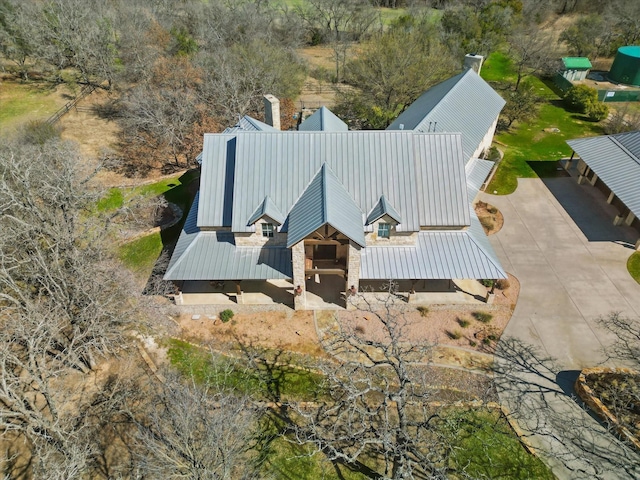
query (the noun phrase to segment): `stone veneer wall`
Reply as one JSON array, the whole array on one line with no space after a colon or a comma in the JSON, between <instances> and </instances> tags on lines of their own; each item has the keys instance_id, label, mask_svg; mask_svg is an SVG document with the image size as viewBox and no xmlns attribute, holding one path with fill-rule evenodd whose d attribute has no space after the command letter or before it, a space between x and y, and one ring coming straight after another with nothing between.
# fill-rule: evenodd
<instances>
[{"instance_id":1,"label":"stone veneer wall","mask_svg":"<svg viewBox=\"0 0 640 480\"><path fill-rule=\"evenodd\" d=\"M302 289L302 293L299 295L294 295L294 308L298 310L306 308L306 293L305 262L305 257L304 240L292 246L291 250L292 256L292 267L294 292L299 285Z\"/></svg>"},{"instance_id":2,"label":"stone veneer wall","mask_svg":"<svg viewBox=\"0 0 640 480\"><path fill-rule=\"evenodd\" d=\"M347 262L347 267L348 271L347 275L346 290L350 289L353 285L356 289L360 289L359 288L361 257L361 247L354 243L355 242L349 241L349 246Z\"/></svg>"},{"instance_id":3,"label":"stone veneer wall","mask_svg":"<svg viewBox=\"0 0 640 480\"><path fill-rule=\"evenodd\" d=\"M397 232L394 223L393 219L392 219L386 215L372 224L373 232L365 232L365 241L367 246L376 245L392 246L397 245L401 246L406 245L415 245L417 241L417 232ZM378 227L380 223L390 223L391 225L390 238L378 238Z\"/></svg>"}]
</instances>

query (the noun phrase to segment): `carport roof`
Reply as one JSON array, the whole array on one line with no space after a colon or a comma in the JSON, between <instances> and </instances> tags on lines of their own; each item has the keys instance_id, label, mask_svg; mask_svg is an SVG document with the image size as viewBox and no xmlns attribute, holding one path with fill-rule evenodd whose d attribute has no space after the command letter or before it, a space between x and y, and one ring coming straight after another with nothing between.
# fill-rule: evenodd
<instances>
[{"instance_id":1,"label":"carport roof","mask_svg":"<svg viewBox=\"0 0 640 480\"><path fill-rule=\"evenodd\" d=\"M612 135L592 137L566 141L569 145L609 188L631 211L635 216L640 218L640 131Z\"/></svg>"}]
</instances>

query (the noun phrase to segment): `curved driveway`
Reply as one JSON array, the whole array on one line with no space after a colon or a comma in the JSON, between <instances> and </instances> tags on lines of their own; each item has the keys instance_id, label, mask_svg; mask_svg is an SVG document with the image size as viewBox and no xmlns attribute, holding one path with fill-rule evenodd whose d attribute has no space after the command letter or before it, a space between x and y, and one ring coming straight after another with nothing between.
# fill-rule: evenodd
<instances>
[{"instance_id":1,"label":"curved driveway","mask_svg":"<svg viewBox=\"0 0 640 480\"><path fill-rule=\"evenodd\" d=\"M526 432L535 432L528 440L549 463L559 478L640 478L640 459L622 447L572 399L572 385L580 369L606 363L602 350L612 339L594 324L597 317L616 311L640 318L640 287L626 271L626 261L639 234L630 228L613 226L614 209L605 202L602 194L590 185L578 185L574 176L549 179L520 179L517 190L509 196L495 196L482 193L480 198L498 207L504 216L504 228L490 239L505 269L517 277L521 284L520 298L500 345L504 358L498 361L501 372L497 376L501 389L501 399L512 411L514 417Z\"/></svg>"}]
</instances>

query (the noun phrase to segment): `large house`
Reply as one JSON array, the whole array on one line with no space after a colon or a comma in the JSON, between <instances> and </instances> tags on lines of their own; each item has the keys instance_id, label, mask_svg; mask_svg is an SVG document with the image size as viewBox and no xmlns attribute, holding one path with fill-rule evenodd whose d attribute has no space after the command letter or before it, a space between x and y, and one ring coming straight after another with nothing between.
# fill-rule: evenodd
<instances>
[{"instance_id":1,"label":"large house","mask_svg":"<svg viewBox=\"0 0 640 480\"><path fill-rule=\"evenodd\" d=\"M275 297L292 299L296 309L307 308L307 292L321 284L345 296L387 280L410 282L410 289L430 287L430 282L457 279L505 279L505 274L473 210L472 202L494 163L478 158L491 142L497 119L505 101L472 70L467 70L423 93L386 131L348 131L345 123L324 107L300 124L298 131L281 131L247 116L221 134L205 134L201 165L201 184L164 278L176 282L184 292L196 293L233 280L241 299L243 282L268 282Z\"/></svg>"}]
</instances>

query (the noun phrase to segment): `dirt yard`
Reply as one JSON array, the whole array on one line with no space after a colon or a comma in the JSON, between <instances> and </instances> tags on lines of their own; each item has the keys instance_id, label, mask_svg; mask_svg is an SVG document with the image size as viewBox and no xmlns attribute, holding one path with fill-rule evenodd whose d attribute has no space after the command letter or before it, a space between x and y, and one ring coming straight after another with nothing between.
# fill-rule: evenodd
<instances>
[{"instance_id":1,"label":"dirt yard","mask_svg":"<svg viewBox=\"0 0 640 480\"><path fill-rule=\"evenodd\" d=\"M320 344L316 327L322 331L338 321L366 335L375 335L373 316L370 312L340 310L315 312L307 311L280 310L235 314L232 320L226 323L220 321L217 315L201 315L183 314L175 319L181 330L178 336L194 343L212 345L215 349L223 351L236 348L238 344L277 349L313 356L325 354ZM470 361L463 351L490 352L510 319L519 294L519 283L516 278L510 275L508 281L508 287L503 290L496 289L494 303L490 305L431 305L424 314L413 306L404 304L406 324L404 335L406 341L417 343L433 343L446 347L457 347L457 353L440 351L441 363L452 363L464 366ZM488 313L492 318L483 318L484 322L476 318L477 312ZM459 358L447 358L453 355Z\"/></svg>"}]
</instances>

